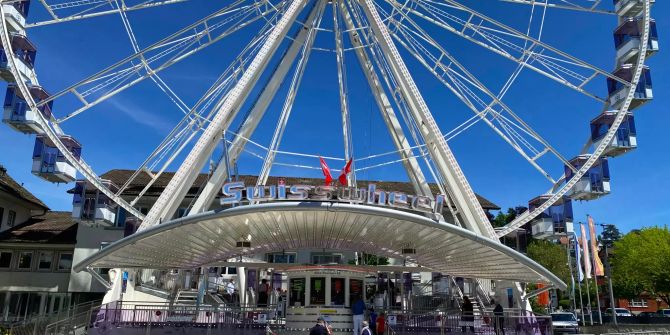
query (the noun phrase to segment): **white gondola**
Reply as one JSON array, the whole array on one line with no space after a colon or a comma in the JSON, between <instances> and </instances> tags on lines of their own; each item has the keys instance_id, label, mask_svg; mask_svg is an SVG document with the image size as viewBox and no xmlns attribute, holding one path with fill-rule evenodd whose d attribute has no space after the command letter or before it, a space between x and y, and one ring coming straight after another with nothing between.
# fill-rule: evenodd
<instances>
[{"instance_id":1,"label":"white gondola","mask_svg":"<svg viewBox=\"0 0 670 335\"><path fill-rule=\"evenodd\" d=\"M38 116L28 106L26 101L18 88L15 84L9 84L7 88L4 104L3 122L7 124L16 130L28 134L39 134L44 133L38 123ZM37 104L49 97L49 93L45 91L42 87L35 85L29 85L30 93ZM51 117L53 102L49 102L37 108L43 117L49 120Z\"/></svg>"},{"instance_id":2,"label":"white gondola","mask_svg":"<svg viewBox=\"0 0 670 335\"><path fill-rule=\"evenodd\" d=\"M593 200L608 194L610 193L610 176L607 158L599 158L585 174L580 179L567 194L572 200ZM584 154L576 157L569 162L574 168L578 169L586 163L590 156L589 154ZM566 166L565 171L566 181L573 177L573 170Z\"/></svg>"},{"instance_id":3,"label":"white gondola","mask_svg":"<svg viewBox=\"0 0 670 335\"><path fill-rule=\"evenodd\" d=\"M574 233L573 217L572 202L568 197L563 197L534 219L531 223L532 234L534 238L545 239L557 238L563 236ZM541 195L529 201L529 210L532 211L541 205L551 197L551 195Z\"/></svg>"},{"instance_id":4,"label":"white gondola","mask_svg":"<svg viewBox=\"0 0 670 335\"><path fill-rule=\"evenodd\" d=\"M73 190L73 204L72 217L81 222L87 224L97 224L114 225L116 222L116 217L118 206L105 195L85 180L77 181ZM118 186L107 180L102 180L103 184L115 192L118 191Z\"/></svg>"},{"instance_id":5,"label":"white gondola","mask_svg":"<svg viewBox=\"0 0 670 335\"><path fill-rule=\"evenodd\" d=\"M76 170L74 166L67 161L65 157L46 136L38 135L36 139L33 156L32 173L37 176L48 181L58 183L68 183L74 181L76 177ZM61 142L66 146L76 159L79 159L81 154L81 144L70 136L64 135L60 137Z\"/></svg>"},{"instance_id":6,"label":"white gondola","mask_svg":"<svg viewBox=\"0 0 670 335\"><path fill-rule=\"evenodd\" d=\"M652 81L650 71L648 66L643 66L641 77L635 89L635 95L629 107L630 112L644 104L653 99ZM610 109L619 109L623 104L628 94L628 87L622 83L611 78L607 78L607 84L608 88ZM617 69L613 74L618 77L626 81L631 82L635 69L633 64L624 64Z\"/></svg>"},{"instance_id":7,"label":"white gondola","mask_svg":"<svg viewBox=\"0 0 670 335\"><path fill-rule=\"evenodd\" d=\"M614 4L615 10L618 16L623 17L635 17L641 15L644 9L644 0L614 0ZM655 3L655 0L650 0L651 4Z\"/></svg>"},{"instance_id":8,"label":"white gondola","mask_svg":"<svg viewBox=\"0 0 670 335\"><path fill-rule=\"evenodd\" d=\"M17 70L24 78L34 78L34 64L36 53L36 48L28 39L25 35L15 33L10 34L11 43L11 47L18 61L16 62ZM13 75L9 68L9 63L4 50L4 46L0 44L0 77L6 81L10 82L14 82L15 80Z\"/></svg>"},{"instance_id":9,"label":"white gondola","mask_svg":"<svg viewBox=\"0 0 670 335\"><path fill-rule=\"evenodd\" d=\"M606 148L602 155L609 157L613 157L621 155L637 148L636 132L634 118L633 114L629 112L617 131L616 135L611 142ZM591 139L595 147L599 146L603 140L606 134L609 130L616 116L617 112L616 110L612 111L606 111L591 121Z\"/></svg>"},{"instance_id":10,"label":"white gondola","mask_svg":"<svg viewBox=\"0 0 670 335\"><path fill-rule=\"evenodd\" d=\"M633 63L638 55L641 41L641 32L643 29L644 20L640 18L627 18L614 30L614 37L617 61L620 64ZM656 27L656 22L652 19L650 22L650 29L647 50L647 58L655 54L659 49L658 35Z\"/></svg>"},{"instance_id":11,"label":"white gondola","mask_svg":"<svg viewBox=\"0 0 670 335\"><path fill-rule=\"evenodd\" d=\"M25 30L25 21L28 14L30 4L30 0L25 0L21 1L16 1L10 4L2 4L4 11L5 15L4 19L10 31L19 33L23 34Z\"/></svg>"}]
</instances>

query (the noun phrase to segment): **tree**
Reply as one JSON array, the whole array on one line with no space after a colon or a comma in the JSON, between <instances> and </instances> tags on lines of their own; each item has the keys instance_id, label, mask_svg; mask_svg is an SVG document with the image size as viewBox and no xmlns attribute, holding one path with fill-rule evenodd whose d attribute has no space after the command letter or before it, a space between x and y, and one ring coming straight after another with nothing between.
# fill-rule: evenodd
<instances>
[{"instance_id":1,"label":"tree","mask_svg":"<svg viewBox=\"0 0 670 335\"><path fill-rule=\"evenodd\" d=\"M561 245L544 240L534 240L527 246L527 255L532 259L554 274L566 283L570 282L570 272L566 250Z\"/></svg>"},{"instance_id":2,"label":"tree","mask_svg":"<svg viewBox=\"0 0 670 335\"><path fill-rule=\"evenodd\" d=\"M494 218L491 223L492 223L493 227L502 227L508 224L514 220L518 215L526 211L528 209L522 206L518 206L514 208L508 208L506 213L501 210Z\"/></svg>"},{"instance_id":3,"label":"tree","mask_svg":"<svg viewBox=\"0 0 670 335\"><path fill-rule=\"evenodd\" d=\"M666 304L670 304L670 232L667 227L651 227L628 233L613 245L613 256L610 261L612 268L612 279L617 291L618 296L630 298L636 297L644 292L654 297L662 299Z\"/></svg>"},{"instance_id":4,"label":"tree","mask_svg":"<svg viewBox=\"0 0 670 335\"><path fill-rule=\"evenodd\" d=\"M608 248L612 248L615 242L621 239L622 235L616 226L612 225L605 225L605 226L601 235L599 238L600 242L604 244L602 245L607 245Z\"/></svg>"}]
</instances>

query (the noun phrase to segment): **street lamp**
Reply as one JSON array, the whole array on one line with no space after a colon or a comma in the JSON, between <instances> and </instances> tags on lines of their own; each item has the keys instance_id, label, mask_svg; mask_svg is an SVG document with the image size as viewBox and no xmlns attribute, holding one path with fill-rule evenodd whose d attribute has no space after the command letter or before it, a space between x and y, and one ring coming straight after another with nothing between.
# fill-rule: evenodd
<instances>
[{"instance_id":1,"label":"street lamp","mask_svg":"<svg viewBox=\"0 0 670 335\"><path fill-rule=\"evenodd\" d=\"M614 325L618 327L617 317L615 307L615 303L611 275L612 275L611 271L611 267L609 262L608 249L608 242L613 242L610 240L605 240L603 234L603 244L605 248L605 257L606 275L608 279L609 292L610 296L612 315ZM611 224L599 224L602 228L609 227L615 227Z\"/></svg>"}]
</instances>

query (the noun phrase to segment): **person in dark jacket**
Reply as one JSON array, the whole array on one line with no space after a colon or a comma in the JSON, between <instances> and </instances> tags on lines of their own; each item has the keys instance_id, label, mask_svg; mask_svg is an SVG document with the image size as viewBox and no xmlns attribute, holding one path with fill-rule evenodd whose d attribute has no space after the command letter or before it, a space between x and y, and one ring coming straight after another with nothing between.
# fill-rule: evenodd
<instances>
[{"instance_id":1,"label":"person in dark jacket","mask_svg":"<svg viewBox=\"0 0 670 335\"><path fill-rule=\"evenodd\" d=\"M317 319L317 324L313 327L311 329L309 335L329 335L328 329L326 327L324 318L320 315Z\"/></svg>"},{"instance_id":2,"label":"person in dark jacket","mask_svg":"<svg viewBox=\"0 0 670 335\"><path fill-rule=\"evenodd\" d=\"M495 307L493 311L494 315L494 324L495 334L498 335L505 335L504 324L504 310L502 306L494 301L490 302L495 305Z\"/></svg>"},{"instance_id":3,"label":"person in dark jacket","mask_svg":"<svg viewBox=\"0 0 670 335\"><path fill-rule=\"evenodd\" d=\"M466 327L469 327L472 332L475 333L474 326L474 317L473 306L471 302L467 296L464 296L464 301L462 307L462 313L461 320L462 324L461 328L464 333L466 332Z\"/></svg>"}]
</instances>

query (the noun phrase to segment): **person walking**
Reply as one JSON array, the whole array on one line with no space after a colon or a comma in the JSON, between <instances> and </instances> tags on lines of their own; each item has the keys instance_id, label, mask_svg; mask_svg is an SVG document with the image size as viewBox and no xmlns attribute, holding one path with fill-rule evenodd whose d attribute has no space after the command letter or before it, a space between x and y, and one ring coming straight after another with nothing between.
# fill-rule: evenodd
<instances>
[{"instance_id":1,"label":"person walking","mask_svg":"<svg viewBox=\"0 0 670 335\"><path fill-rule=\"evenodd\" d=\"M494 315L494 326L495 334L498 335L505 335L504 324L504 310L500 303L495 304L497 303L494 301L491 303L496 305L493 311Z\"/></svg>"},{"instance_id":2,"label":"person walking","mask_svg":"<svg viewBox=\"0 0 670 335\"><path fill-rule=\"evenodd\" d=\"M358 296L353 304L351 308L352 308L353 320L353 329L354 335L361 335L362 323L364 321L365 303L362 298L362 297Z\"/></svg>"},{"instance_id":3,"label":"person walking","mask_svg":"<svg viewBox=\"0 0 670 335\"><path fill-rule=\"evenodd\" d=\"M461 327L463 333L465 333L468 326L473 333L475 332L474 327L474 317L473 306L468 296L464 296L464 301L462 306Z\"/></svg>"},{"instance_id":4,"label":"person walking","mask_svg":"<svg viewBox=\"0 0 670 335\"><path fill-rule=\"evenodd\" d=\"M266 279L262 279L261 283L259 287L258 296L258 306L261 307L265 307L267 306L268 298L269 286Z\"/></svg>"},{"instance_id":5,"label":"person walking","mask_svg":"<svg viewBox=\"0 0 670 335\"><path fill-rule=\"evenodd\" d=\"M374 310L374 308L370 308L369 311L369 322L371 326L370 328L371 328L373 335L376 335L376 325L377 315Z\"/></svg>"},{"instance_id":6,"label":"person walking","mask_svg":"<svg viewBox=\"0 0 670 335\"><path fill-rule=\"evenodd\" d=\"M235 293L235 287L234 278L230 278L228 282L226 283L225 287L226 297L229 303L232 303L236 300L234 299Z\"/></svg>"},{"instance_id":7,"label":"person walking","mask_svg":"<svg viewBox=\"0 0 670 335\"><path fill-rule=\"evenodd\" d=\"M317 322L315 326L310 329L310 331L309 335L329 335L329 333L327 327L325 323L325 319L321 316L317 317Z\"/></svg>"},{"instance_id":8,"label":"person walking","mask_svg":"<svg viewBox=\"0 0 670 335\"><path fill-rule=\"evenodd\" d=\"M383 312L379 314L376 319L376 335L383 335L385 331L386 322L384 313Z\"/></svg>"},{"instance_id":9,"label":"person walking","mask_svg":"<svg viewBox=\"0 0 670 335\"><path fill-rule=\"evenodd\" d=\"M372 335L372 331L369 326L369 323L366 321L362 321L361 323L362 327L360 335Z\"/></svg>"}]
</instances>

